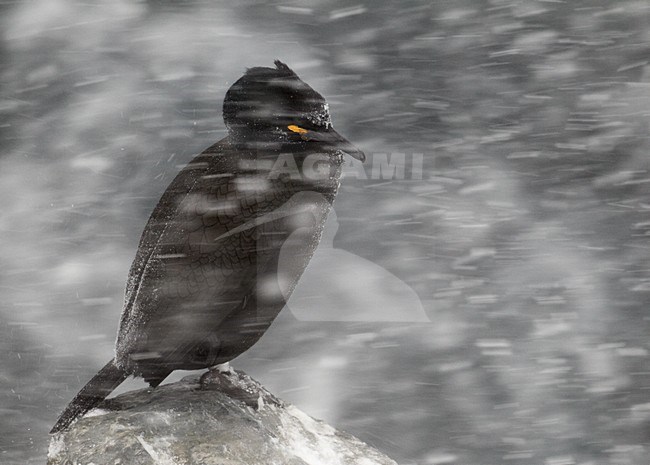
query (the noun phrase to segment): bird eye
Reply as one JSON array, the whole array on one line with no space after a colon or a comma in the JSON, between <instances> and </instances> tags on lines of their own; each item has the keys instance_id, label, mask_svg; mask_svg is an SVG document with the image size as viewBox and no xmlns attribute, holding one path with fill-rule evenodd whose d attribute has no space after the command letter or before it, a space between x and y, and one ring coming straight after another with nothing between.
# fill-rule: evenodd
<instances>
[{"instance_id":1,"label":"bird eye","mask_svg":"<svg viewBox=\"0 0 650 465\"><path fill-rule=\"evenodd\" d=\"M296 125L290 125L286 127L291 131L300 134L305 134L310 131Z\"/></svg>"}]
</instances>

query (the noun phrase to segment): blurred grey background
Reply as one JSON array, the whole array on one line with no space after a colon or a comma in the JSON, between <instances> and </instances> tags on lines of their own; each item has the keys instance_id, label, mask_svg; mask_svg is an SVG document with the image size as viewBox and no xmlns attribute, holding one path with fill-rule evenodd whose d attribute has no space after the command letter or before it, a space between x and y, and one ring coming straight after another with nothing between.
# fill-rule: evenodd
<instances>
[{"instance_id":1,"label":"blurred grey background","mask_svg":"<svg viewBox=\"0 0 650 465\"><path fill-rule=\"evenodd\" d=\"M225 91L247 68L282 59L330 101L335 127L368 153L424 153L423 180L345 180L336 205L338 231L328 247L372 263L401 280L416 294L430 322L307 321L285 311L259 344L233 363L300 408L365 440L405 464L639 465L646 463L650 445L650 369L647 340L650 294L650 174L648 126L650 119L650 5L647 1L561 0L424 0L356 2L302 0L263 2L36 0L0 2L0 294L0 463L43 464L50 426L70 398L111 356L127 272L148 214L173 176L192 156L225 135L220 106ZM376 292L376 287L358 286L355 295L340 295L340 306L351 313L362 295Z\"/></svg>"}]
</instances>

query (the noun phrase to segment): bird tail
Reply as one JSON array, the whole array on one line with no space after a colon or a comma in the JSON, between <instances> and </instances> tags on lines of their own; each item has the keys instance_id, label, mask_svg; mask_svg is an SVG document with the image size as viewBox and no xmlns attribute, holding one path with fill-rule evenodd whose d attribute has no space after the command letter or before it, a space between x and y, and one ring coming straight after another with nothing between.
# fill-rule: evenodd
<instances>
[{"instance_id":1,"label":"bird tail","mask_svg":"<svg viewBox=\"0 0 650 465\"><path fill-rule=\"evenodd\" d=\"M126 371L115 364L115 359L110 360L81 390L74 398L61 414L56 423L51 430L50 434L57 433L65 429L75 420L96 406L103 400L118 386L128 377Z\"/></svg>"}]
</instances>

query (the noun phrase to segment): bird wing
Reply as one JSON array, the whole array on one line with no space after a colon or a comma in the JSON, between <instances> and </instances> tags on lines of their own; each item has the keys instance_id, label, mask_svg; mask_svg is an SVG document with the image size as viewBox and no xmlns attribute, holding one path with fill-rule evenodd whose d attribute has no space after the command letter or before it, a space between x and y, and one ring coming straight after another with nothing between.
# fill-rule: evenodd
<instances>
[{"instance_id":1,"label":"bird wing","mask_svg":"<svg viewBox=\"0 0 650 465\"><path fill-rule=\"evenodd\" d=\"M143 233L129 276L116 347L116 358L120 364L163 364L174 369L191 367L187 352L198 347L198 358L214 356L210 340L221 322L245 302L272 255L278 253L282 234L273 237L273 225L263 224L267 234L260 235L260 227L255 220L260 216L270 213L290 196L288 192L252 172L248 173L239 166L240 154L233 151L222 141L194 159L171 183L154 210ZM209 365L206 361L196 360L197 365Z\"/></svg>"},{"instance_id":2,"label":"bird wing","mask_svg":"<svg viewBox=\"0 0 650 465\"><path fill-rule=\"evenodd\" d=\"M192 192L201 174L200 170L207 162L205 155L210 151L216 151L225 141L221 141L216 144L191 161L173 180L164 192L153 211L142 233L134 260L130 268L126 286L123 310L119 327L125 327L127 322L133 320L134 303L139 294L143 280L154 257L154 253L159 246L164 234L178 213L178 208L182 200L188 197Z\"/></svg>"}]
</instances>

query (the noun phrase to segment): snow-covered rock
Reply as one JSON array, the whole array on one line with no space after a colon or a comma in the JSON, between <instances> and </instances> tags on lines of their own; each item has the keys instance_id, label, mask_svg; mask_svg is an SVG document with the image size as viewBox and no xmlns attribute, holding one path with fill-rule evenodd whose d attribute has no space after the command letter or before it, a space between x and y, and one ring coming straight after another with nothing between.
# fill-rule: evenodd
<instances>
[{"instance_id":1,"label":"snow-covered rock","mask_svg":"<svg viewBox=\"0 0 650 465\"><path fill-rule=\"evenodd\" d=\"M150 389L130 392L105 402L66 430L52 437L49 448L48 465L141 465L300 465L397 465L394 461L352 436L338 431L274 397L258 383L240 371L219 372L215 370L206 377L202 387L197 377L188 377L179 382Z\"/></svg>"}]
</instances>

